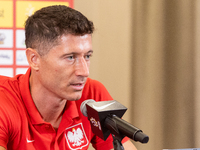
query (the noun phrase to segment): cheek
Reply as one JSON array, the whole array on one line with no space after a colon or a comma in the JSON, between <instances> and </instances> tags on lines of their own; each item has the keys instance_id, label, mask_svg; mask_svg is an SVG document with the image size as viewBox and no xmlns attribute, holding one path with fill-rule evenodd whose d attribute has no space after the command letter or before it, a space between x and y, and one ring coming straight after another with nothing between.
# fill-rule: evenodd
<instances>
[{"instance_id":1,"label":"cheek","mask_svg":"<svg viewBox=\"0 0 200 150\"><path fill-rule=\"evenodd\" d=\"M90 69L90 62L88 62L87 65L88 69Z\"/></svg>"},{"instance_id":2,"label":"cheek","mask_svg":"<svg viewBox=\"0 0 200 150\"><path fill-rule=\"evenodd\" d=\"M73 74L73 69L70 67L59 67L59 66L56 68L54 68L54 72L52 72L52 75L56 78L60 80L68 80L68 78L70 78Z\"/></svg>"}]
</instances>

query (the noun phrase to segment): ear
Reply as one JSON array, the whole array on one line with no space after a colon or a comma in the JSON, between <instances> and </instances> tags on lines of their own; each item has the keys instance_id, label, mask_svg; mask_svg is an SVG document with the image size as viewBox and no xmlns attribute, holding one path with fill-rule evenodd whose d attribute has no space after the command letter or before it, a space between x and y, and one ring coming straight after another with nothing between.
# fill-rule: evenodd
<instances>
[{"instance_id":1,"label":"ear","mask_svg":"<svg viewBox=\"0 0 200 150\"><path fill-rule=\"evenodd\" d=\"M26 50L26 54L27 60L31 68L32 68L37 71L38 70L39 70L40 55L38 54L36 50L31 48L27 48Z\"/></svg>"}]
</instances>

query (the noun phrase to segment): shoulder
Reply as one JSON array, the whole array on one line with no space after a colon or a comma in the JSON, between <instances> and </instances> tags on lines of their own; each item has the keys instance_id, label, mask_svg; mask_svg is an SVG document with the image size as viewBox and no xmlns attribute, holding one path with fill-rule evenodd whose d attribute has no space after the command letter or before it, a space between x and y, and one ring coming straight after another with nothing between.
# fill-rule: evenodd
<instances>
[{"instance_id":1,"label":"shoulder","mask_svg":"<svg viewBox=\"0 0 200 150\"><path fill-rule=\"evenodd\" d=\"M96 90L100 91L105 90L107 91L105 86L99 81L89 78L88 77L86 84L84 88L84 90L90 90L88 89L92 90Z\"/></svg>"},{"instance_id":2,"label":"shoulder","mask_svg":"<svg viewBox=\"0 0 200 150\"><path fill-rule=\"evenodd\" d=\"M0 119L1 129L4 124L4 127L8 129L9 133L13 130L12 129L12 127L16 127L16 125L20 122L21 118L21 115L24 115L23 103L22 102L20 94L18 77L9 78L11 77L0 76L0 104L1 102L0 109L1 119ZM10 129L11 131L9 131Z\"/></svg>"},{"instance_id":3,"label":"shoulder","mask_svg":"<svg viewBox=\"0 0 200 150\"><path fill-rule=\"evenodd\" d=\"M89 78L87 78L87 80L86 84L102 84L102 83L96 80Z\"/></svg>"},{"instance_id":4,"label":"shoulder","mask_svg":"<svg viewBox=\"0 0 200 150\"><path fill-rule=\"evenodd\" d=\"M12 81L8 79L2 80L1 78L0 85L0 104L1 102L0 108L0 112L2 115L1 117L3 118L3 116L5 117L4 120L10 121L10 119L13 120L18 121L16 120L20 117L16 115L18 115L20 111L22 111L23 104L21 98L19 89L17 85L18 83ZM14 119L11 119L12 118Z\"/></svg>"},{"instance_id":5,"label":"shoulder","mask_svg":"<svg viewBox=\"0 0 200 150\"><path fill-rule=\"evenodd\" d=\"M11 77L3 76L0 75L0 88L4 88L8 86L7 85L9 82L10 81L13 79Z\"/></svg>"},{"instance_id":6,"label":"shoulder","mask_svg":"<svg viewBox=\"0 0 200 150\"><path fill-rule=\"evenodd\" d=\"M96 80L89 78L88 78L85 86L83 91L82 98L82 99L86 100L84 99L94 99L96 101L111 100L112 98L105 86L100 82Z\"/></svg>"},{"instance_id":7,"label":"shoulder","mask_svg":"<svg viewBox=\"0 0 200 150\"><path fill-rule=\"evenodd\" d=\"M1 103L0 108L1 119L0 120L0 138L4 140L4 141L13 140L20 132L21 127L22 125L22 121L25 122L25 120L21 117L25 115L25 114L23 110L22 104L17 97L18 96L13 96L16 94L10 93L4 89L0 88L0 98L1 96L0 103Z\"/></svg>"},{"instance_id":8,"label":"shoulder","mask_svg":"<svg viewBox=\"0 0 200 150\"><path fill-rule=\"evenodd\" d=\"M13 105L14 107L18 102L19 104L18 99L22 98L21 97L20 95L19 82L20 81L19 78L21 76L16 76L12 78L13 77L0 76L0 98L1 96L0 103L3 104L4 104L4 106L10 105L9 106Z\"/></svg>"},{"instance_id":9,"label":"shoulder","mask_svg":"<svg viewBox=\"0 0 200 150\"><path fill-rule=\"evenodd\" d=\"M19 83L21 75L18 75L14 77L1 76L0 74L0 88L5 90L6 91L13 91L13 92L17 90L19 90Z\"/></svg>"}]
</instances>

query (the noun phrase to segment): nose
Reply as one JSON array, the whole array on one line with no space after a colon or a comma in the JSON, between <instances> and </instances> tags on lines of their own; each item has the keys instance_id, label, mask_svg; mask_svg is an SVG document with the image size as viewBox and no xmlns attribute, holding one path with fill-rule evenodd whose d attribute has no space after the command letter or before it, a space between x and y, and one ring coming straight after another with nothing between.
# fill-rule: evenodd
<instances>
[{"instance_id":1,"label":"nose","mask_svg":"<svg viewBox=\"0 0 200 150\"><path fill-rule=\"evenodd\" d=\"M89 65L85 59L86 58L80 58L77 60L76 67L76 71L75 72L77 76L81 76L88 77L89 75Z\"/></svg>"}]
</instances>

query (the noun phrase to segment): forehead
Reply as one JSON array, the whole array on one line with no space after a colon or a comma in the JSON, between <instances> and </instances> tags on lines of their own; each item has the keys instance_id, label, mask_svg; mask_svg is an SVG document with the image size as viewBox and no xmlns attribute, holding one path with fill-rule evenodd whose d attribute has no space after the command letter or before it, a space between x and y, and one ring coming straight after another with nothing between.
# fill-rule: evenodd
<instances>
[{"instance_id":1,"label":"forehead","mask_svg":"<svg viewBox=\"0 0 200 150\"><path fill-rule=\"evenodd\" d=\"M91 34L80 35L76 35L69 34L65 35L64 35L60 37L60 41L61 43L59 44L68 44L68 45L72 43L74 44L77 43L78 44L87 42L91 42L92 38Z\"/></svg>"},{"instance_id":2,"label":"forehead","mask_svg":"<svg viewBox=\"0 0 200 150\"><path fill-rule=\"evenodd\" d=\"M86 34L82 36L76 35L66 34L68 35L65 35L61 36L59 40L58 39L59 43L58 41L59 44L53 48L52 49L51 51L58 53L60 52L61 53L79 52L83 52L86 53L88 51L92 50L92 35L90 34Z\"/></svg>"},{"instance_id":3,"label":"forehead","mask_svg":"<svg viewBox=\"0 0 200 150\"><path fill-rule=\"evenodd\" d=\"M65 46L72 49L76 49L76 48L80 49L84 49L91 48L92 44L92 38L91 34L86 34L81 36L77 35L79 36L75 35L67 34L68 35L63 35L60 39L60 44L61 46Z\"/></svg>"}]
</instances>

